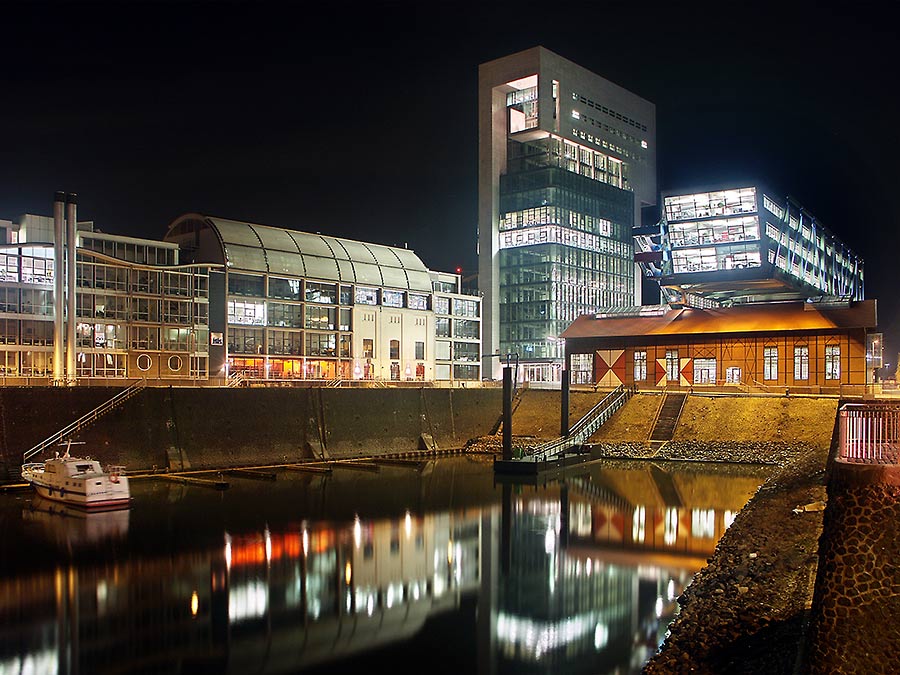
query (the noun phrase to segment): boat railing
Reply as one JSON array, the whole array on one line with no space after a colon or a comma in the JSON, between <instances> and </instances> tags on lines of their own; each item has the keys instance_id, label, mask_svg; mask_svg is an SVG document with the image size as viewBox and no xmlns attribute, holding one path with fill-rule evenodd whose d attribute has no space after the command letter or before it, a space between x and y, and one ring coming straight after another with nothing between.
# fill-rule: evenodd
<instances>
[{"instance_id":1,"label":"boat railing","mask_svg":"<svg viewBox=\"0 0 900 675\"><path fill-rule=\"evenodd\" d=\"M33 462L31 463L26 463L22 465L21 469L22 471L40 469L44 467L44 462Z\"/></svg>"},{"instance_id":2,"label":"boat railing","mask_svg":"<svg viewBox=\"0 0 900 675\"><path fill-rule=\"evenodd\" d=\"M23 463L52 445L61 443L65 438L74 433L81 430L104 414L114 409L139 392L146 386L146 380L142 379L137 381L111 398L27 451L23 455Z\"/></svg>"}]
</instances>

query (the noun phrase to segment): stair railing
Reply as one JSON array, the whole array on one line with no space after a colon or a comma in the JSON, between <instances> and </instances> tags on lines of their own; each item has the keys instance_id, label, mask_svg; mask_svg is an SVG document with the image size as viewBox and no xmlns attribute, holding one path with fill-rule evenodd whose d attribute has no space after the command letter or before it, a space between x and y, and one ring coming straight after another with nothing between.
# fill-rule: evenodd
<instances>
[{"instance_id":1,"label":"stair railing","mask_svg":"<svg viewBox=\"0 0 900 675\"><path fill-rule=\"evenodd\" d=\"M87 427L103 415L119 406L146 387L146 380L142 379L137 381L111 398L30 449L23 454L23 463L52 445L59 444L67 437Z\"/></svg>"}]
</instances>

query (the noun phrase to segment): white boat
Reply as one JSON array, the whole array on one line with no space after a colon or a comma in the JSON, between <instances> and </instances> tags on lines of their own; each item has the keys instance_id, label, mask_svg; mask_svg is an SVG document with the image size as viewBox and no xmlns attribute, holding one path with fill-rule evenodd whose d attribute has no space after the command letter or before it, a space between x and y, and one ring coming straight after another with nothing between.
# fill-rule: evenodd
<instances>
[{"instance_id":1,"label":"white boat","mask_svg":"<svg viewBox=\"0 0 900 675\"><path fill-rule=\"evenodd\" d=\"M129 482L123 466L111 465L104 470L99 461L87 457L71 457L68 444L65 453L43 462L26 463L22 465L21 475L24 480L32 485L40 496L63 503L88 508L114 508L128 506L131 502Z\"/></svg>"}]
</instances>

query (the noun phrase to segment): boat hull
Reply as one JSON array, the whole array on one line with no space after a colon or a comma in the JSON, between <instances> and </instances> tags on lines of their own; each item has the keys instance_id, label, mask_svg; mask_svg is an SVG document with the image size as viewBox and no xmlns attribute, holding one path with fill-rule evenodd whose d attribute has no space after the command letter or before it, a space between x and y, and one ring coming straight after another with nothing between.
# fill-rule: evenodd
<instances>
[{"instance_id":1,"label":"boat hull","mask_svg":"<svg viewBox=\"0 0 900 675\"><path fill-rule=\"evenodd\" d=\"M39 496L61 503L85 508L98 509L129 506L133 499L127 494L123 495L107 494L101 495L97 494L91 495L71 489L57 488L32 481L31 484Z\"/></svg>"}]
</instances>

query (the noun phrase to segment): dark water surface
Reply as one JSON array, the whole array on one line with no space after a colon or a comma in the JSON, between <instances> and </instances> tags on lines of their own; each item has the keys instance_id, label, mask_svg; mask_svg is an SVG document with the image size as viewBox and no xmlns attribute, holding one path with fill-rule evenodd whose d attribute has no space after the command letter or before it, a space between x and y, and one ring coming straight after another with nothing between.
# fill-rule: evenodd
<instances>
[{"instance_id":1,"label":"dark water surface","mask_svg":"<svg viewBox=\"0 0 900 675\"><path fill-rule=\"evenodd\" d=\"M675 600L712 553L727 525L769 474L763 467L727 468L699 464L592 462L537 487L496 482L490 458L454 457L415 464L336 468L328 475L279 470L274 482L226 475L231 487L221 491L151 479L132 481L132 509L88 514L59 506L24 491L0 496L0 675L135 673L336 673L380 671L394 673L637 673L657 648L678 608Z\"/></svg>"}]
</instances>

